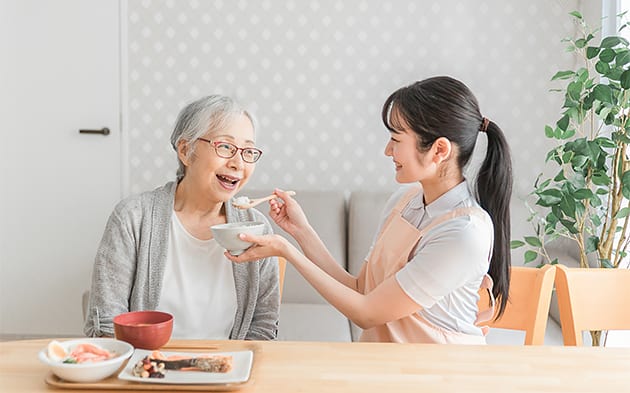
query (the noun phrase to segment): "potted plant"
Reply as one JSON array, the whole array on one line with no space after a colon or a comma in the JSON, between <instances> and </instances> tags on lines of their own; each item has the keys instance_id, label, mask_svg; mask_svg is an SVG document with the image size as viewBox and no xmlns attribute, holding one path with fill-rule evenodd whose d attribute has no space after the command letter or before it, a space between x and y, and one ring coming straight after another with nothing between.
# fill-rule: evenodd
<instances>
[{"instance_id":1,"label":"potted plant","mask_svg":"<svg viewBox=\"0 0 630 393\"><path fill-rule=\"evenodd\" d=\"M571 12L579 31L575 37L566 39L569 51L574 51L579 63L574 70L559 71L551 79L563 82L563 88L554 90L564 95L560 119L552 126L547 125L544 130L546 137L554 140L555 146L546 154L546 169L551 176L539 175L529 196L531 215L527 220L533 224L535 235L512 241L512 248L527 247L524 256L525 263L540 261L539 266L546 263L557 264L559 259L552 257L547 248L550 242L562 237L571 240L579 250L580 267L596 266L606 268L616 268L628 257L630 242L630 163L628 148L630 141L630 51L628 40L619 36L609 36L596 43L595 31L590 29L579 12ZM599 345L601 332L591 332L593 345ZM625 13L618 16L623 23L620 30L630 26Z\"/></svg>"}]
</instances>

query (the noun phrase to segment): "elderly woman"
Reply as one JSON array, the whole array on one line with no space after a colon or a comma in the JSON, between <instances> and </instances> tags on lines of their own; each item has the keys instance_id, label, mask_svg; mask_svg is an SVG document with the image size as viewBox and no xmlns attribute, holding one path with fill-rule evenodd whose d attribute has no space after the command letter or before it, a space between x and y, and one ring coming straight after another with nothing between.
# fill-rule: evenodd
<instances>
[{"instance_id":1,"label":"elderly woman","mask_svg":"<svg viewBox=\"0 0 630 393\"><path fill-rule=\"evenodd\" d=\"M118 204L109 218L95 259L90 296L84 330L86 336L113 336L113 318L120 313L141 310L161 310L174 315L173 338L232 339L268 340L276 338L279 302L278 264L274 257L261 259L252 264L234 264L223 255L224 251L213 238L210 227L216 224L254 220L266 222L266 233L271 233L271 227L263 214L254 209L240 210L232 206L231 199L248 181L262 152L255 147L255 132L252 116L229 97L213 95L192 102L180 112L170 141L177 154L179 165L176 182L170 182L154 190L125 199Z\"/></svg>"}]
</instances>

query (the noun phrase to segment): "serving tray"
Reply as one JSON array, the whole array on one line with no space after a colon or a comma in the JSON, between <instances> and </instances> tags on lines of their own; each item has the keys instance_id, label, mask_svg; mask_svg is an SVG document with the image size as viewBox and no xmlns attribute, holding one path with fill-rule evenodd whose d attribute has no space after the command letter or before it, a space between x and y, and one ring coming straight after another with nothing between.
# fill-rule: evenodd
<instances>
[{"instance_id":1,"label":"serving tray","mask_svg":"<svg viewBox=\"0 0 630 393\"><path fill-rule=\"evenodd\" d=\"M167 383L144 383L124 380L119 378L119 374L125 370L129 361L124 362L120 369L110 377L96 382L71 382L61 379L50 371L45 378L45 382L49 385L56 388L76 390L129 390L144 391L148 390L167 391L232 391L240 389L252 383L254 369L257 349L254 344L248 348L238 348L242 350L252 351L253 360L249 377L246 381L231 383L215 383L191 384L175 383L171 384ZM192 352L203 352L207 353L210 350L217 351L218 347L209 347L201 348L193 346L168 346L164 348L165 350L178 349L183 349Z\"/></svg>"},{"instance_id":2,"label":"serving tray","mask_svg":"<svg viewBox=\"0 0 630 393\"><path fill-rule=\"evenodd\" d=\"M118 372L111 377L97 382L88 383L74 382L69 382L61 379L52 373L50 373L46 376L45 381L48 385L58 388L80 390L133 390L144 391L148 390L167 391L231 391L240 389L247 385L251 379L248 382L236 384L207 384L201 385L179 384L160 384L138 383L117 379Z\"/></svg>"}]
</instances>

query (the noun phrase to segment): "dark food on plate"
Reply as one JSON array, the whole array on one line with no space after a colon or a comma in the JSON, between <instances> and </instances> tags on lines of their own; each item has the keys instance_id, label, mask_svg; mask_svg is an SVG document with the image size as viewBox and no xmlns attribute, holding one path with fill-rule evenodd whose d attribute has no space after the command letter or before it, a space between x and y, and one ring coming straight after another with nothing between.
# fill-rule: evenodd
<instances>
[{"instance_id":1,"label":"dark food on plate","mask_svg":"<svg viewBox=\"0 0 630 393\"><path fill-rule=\"evenodd\" d=\"M132 375L137 377L144 378L164 378L165 375L164 370L164 364L162 363L158 364L158 363L154 361L152 362L148 355L141 360L137 362L132 371Z\"/></svg>"},{"instance_id":2,"label":"dark food on plate","mask_svg":"<svg viewBox=\"0 0 630 393\"><path fill-rule=\"evenodd\" d=\"M232 356L204 354L196 357L174 355L167 357L158 351L154 351L151 355L145 357L136 364L132 371L132 375L143 378L164 378L165 374L165 370L196 371L219 373L226 373L232 370Z\"/></svg>"}]
</instances>

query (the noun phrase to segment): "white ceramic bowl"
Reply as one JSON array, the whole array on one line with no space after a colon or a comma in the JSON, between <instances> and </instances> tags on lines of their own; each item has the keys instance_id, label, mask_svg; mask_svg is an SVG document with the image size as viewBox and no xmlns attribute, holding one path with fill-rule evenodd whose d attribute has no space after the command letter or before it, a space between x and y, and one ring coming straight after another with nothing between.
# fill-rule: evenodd
<instances>
[{"instance_id":1,"label":"white ceramic bowl","mask_svg":"<svg viewBox=\"0 0 630 393\"><path fill-rule=\"evenodd\" d=\"M98 362L92 363L68 364L58 360L49 359L47 347L39 352L39 360L48 365L53 373L64 380L74 382L95 382L107 378L116 372L121 366L132 354L134 350L133 346L125 342L111 338L86 338L74 340L62 341L59 343L69 352L77 345L81 343L90 343L117 354L114 358Z\"/></svg>"},{"instance_id":2,"label":"white ceramic bowl","mask_svg":"<svg viewBox=\"0 0 630 393\"><path fill-rule=\"evenodd\" d=\"M239 255L252 245L252 243L243 241L237 237L241 233L246 233L256 235L262 235L264 231L264 222L248 221L245 222L238 222L215 225L210 228L216 241L232 255Z\"/></svg>"}]
</instances>

